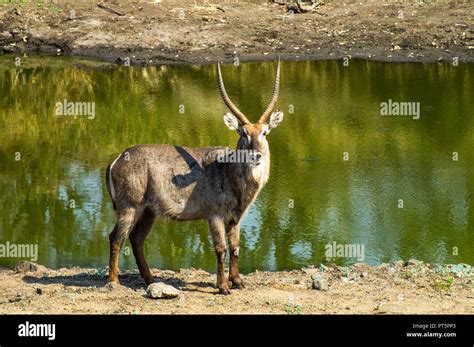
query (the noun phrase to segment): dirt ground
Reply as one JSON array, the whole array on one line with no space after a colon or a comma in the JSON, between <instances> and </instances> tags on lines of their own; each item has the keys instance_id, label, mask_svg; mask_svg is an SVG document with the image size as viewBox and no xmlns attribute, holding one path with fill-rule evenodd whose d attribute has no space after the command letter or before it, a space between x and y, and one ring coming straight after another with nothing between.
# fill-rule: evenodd
<instances>
[{"instance_id":1,"label":"dirt ground","mask_svg":"<svg viewBox=\"0 0 474 347\"><path fill-rule=\"evenodd\" d=\"M284 5L269 3L254 4L234 1L223 1L219 4L208 4L204 1L196 0L197 5L186 1L105 1L103 5L119 14L113 13L97 6L98 1L32 1L24 5L17 2L0 4L0 51L18 53L35 52L90 57L111 62L137 64L137 65L215 62L218 57L230 60L237 55L242 61L251 60L273 59L278 55L287 60L339 59L345 57L392 61L452 61L455 56L461 61L474 61L474 32L472 28L474 8L470 2L458 3L454 1L406 4L382 2L360 2L343 4L338 1L326 2L308 13L290 13Z\"/></svg>"},{"instance_id":2,"label":"dirt ground","mask_svg":"<svg viewBox=\"0 0 474 347\"><path fill-rule=\"evenodd\" d=\"M149 299L146 294L146 287L135 271L122 272L120 287L110 290L106 286L106 270L72 268L53 270L34 265L27 273L25 268L14 270L4 269L0 271L0 314L52 314L101 313L114 314L215 314L219 313L234 314L244 313L253 314L435 314L473 314L474 310L473 268L468 265L435 265L414 261L371 266L361 263L346 267L332 265L306 268L287 272L256 272L243 276L246 286L243 290L233 290L229 296L219 295L215 286L216 275L202 270L186 269L175 271L156 269L152 271L156 281L161 281L180 290L179 296L172 299ZM319 276L328 286L326 290L312 289L313 276Z\"/></svg>"}]
</instances>

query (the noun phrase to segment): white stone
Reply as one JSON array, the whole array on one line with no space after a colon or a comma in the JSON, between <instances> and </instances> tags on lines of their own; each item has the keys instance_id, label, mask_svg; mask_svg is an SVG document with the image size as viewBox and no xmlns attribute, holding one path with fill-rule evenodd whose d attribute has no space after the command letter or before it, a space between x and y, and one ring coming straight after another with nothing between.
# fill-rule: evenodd
<instances>
[{"instance_id":1,"label":"white stone","mask_svg":"<svg viewBox=\"0 0 474 347\"><path fill-rule=\"evenodd\" d=\"M148 286L147 291L147 295L148 297L153 299L168 298L173 298L178 296L180 292L179 290L171 286L161 282L157 283L153 283Z\"/></svg>"}]
</instances>

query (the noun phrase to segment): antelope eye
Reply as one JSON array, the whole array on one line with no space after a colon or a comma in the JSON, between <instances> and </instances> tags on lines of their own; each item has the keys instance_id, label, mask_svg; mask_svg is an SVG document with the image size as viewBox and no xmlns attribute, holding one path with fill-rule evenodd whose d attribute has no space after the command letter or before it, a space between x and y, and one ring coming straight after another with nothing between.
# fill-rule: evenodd
<instances>
[{"instance_id":1,"label":"antelope eye","mask_svg":"<svg viewBox=\"0 0 474 347\"><path fill-rule=\"evenodd\" d=\"M264 131L263 134L265 137L266 135L267 137L268 131Z\"/></svg>"}]
</instances>

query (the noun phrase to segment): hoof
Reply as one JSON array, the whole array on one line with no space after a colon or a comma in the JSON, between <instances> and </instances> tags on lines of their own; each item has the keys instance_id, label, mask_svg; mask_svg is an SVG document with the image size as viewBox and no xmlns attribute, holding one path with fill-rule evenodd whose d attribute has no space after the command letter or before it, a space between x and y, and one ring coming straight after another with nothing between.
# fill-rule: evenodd
<instances>
[{"instance_id":1,"label":"hoof","mask_svg":"<svg viewBox=\"0 0 474 347\"><path fill-rule=\"evenodd\" d=\"M219 286L219 294L226 295L227 295L231 294L230 289L228 285L222 285L224 286Z\"/></svg>"},{"instance_id":2,"label":"hoof","mask_svg":"<svg viewBox=\"0 0 474 347\"><path fill-rule=\"evenodd\" d=\"M232 284L232 288L235 289L244 289L245 287L243 280L239 277L235 278L230 280Z\"/></svg>"},{"instance_id":3,"label":"hoof","mask_svg":"<svg viewBox=\"0 0 474 347\"><path fill-rule=\"evenodd\" d=\"M111 291L115 290L120 287L120 283L119 282L111 281L112 282L107 282L103 288L103 291Z\"/></svg>"}]
</instances>

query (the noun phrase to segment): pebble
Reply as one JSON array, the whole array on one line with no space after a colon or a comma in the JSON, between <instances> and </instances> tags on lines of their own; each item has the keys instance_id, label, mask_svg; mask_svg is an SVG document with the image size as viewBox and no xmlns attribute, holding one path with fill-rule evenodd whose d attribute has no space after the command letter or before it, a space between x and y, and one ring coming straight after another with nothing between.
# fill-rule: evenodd
<instances>
[{"instance_id":1,"label":"pebble","mask_svg":"<svg viewBox=\"0 0 474 347\"><path fill-rule=\"evenodd\" d=\"M321 276L317 275L313 275L312 278L313 282L312 283L312 288L317 290L326 291L329 289L328 283L326 279L321 278Z\"/></svg>"},{"instance_id":2,"label":"pebble","mask_svg":"<svg viewBox=\"0 0 474 347\"><path fill-rule=\"evenodd\" d=\"M117 288L119 288L118 287L117 283L113 282L108 282L107 284L99 289L99 292L108 292L113 290Z\"/></svg>"},{"instance_id":3,"label":"pebble","mask_svg":"<svg viewBox=\"0 0 474 347\"><path fill-rule=\"evenodd\" d=\"M29 272L47 272L48 270L45 266L37 264L33 262L29 261L21 261L16 265L15 270L17 272L24 272L22 273Z\"/></svg>"},{"instance_id":4,"label":"pebble","mask_svg":"<svg viewBox=\"0 0 474 347\"><path fill-rule=\"evenodd\" d=\"M412 259L408 260L405 264L405 266L415 266L420 265L421 262L415 259Z\"/></svg>"},{"instance_id":5,"label":"pebble","mask_svg":"<svg viewBox=\"0 0 474 347\"><path fill-rule=\"evenodd\" d=\"M21 293L17 293L15 297L10 298L9 301L11 303L18 302L22 300L22 296Z\"/></svg>"},{"instance_id":6,"label":"pebble","mask_svg":"<svg viewBox=\"0 0 474 347\"><path fill-rule=\"evenodd\" d=\"M180 292L179 290L169 285L168 285L161 282L157 283L153 283L148 286L147 291L147 296L152 299L169 298L173 298L178 296Z\"/></svg>"},{"instance_id":7,"label":"pebble","mask_svg":"<svg viewBox=\"0 0 474 347\"><path fill-rule=\"evenodd\" d=\"M402 260L396 260L398 261L394 261L393 264L396 267L403 267L405 264L406 263Z\"/></svg>"},{"instance_id":8,"label":"pebble","mask_svg":"<svg viewBox=\"0 0 474 347\"><path fill-rule=\"evenodd\" d=\"M0 39L5 40L3 41L7 41L11 39L12 39L13 35L8 31L3 31L5 32L0 33Z\"/></svg>"}]
</instances>

